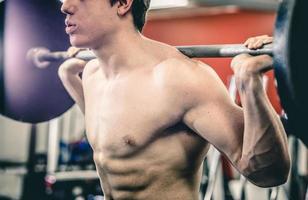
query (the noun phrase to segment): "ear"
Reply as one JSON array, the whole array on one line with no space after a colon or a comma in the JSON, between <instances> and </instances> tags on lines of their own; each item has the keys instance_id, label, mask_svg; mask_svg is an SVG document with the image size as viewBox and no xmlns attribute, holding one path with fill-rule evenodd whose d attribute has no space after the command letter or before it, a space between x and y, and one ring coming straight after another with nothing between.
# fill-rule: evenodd
<instances>
[{"instance_id":1,"label":"ear","mask_svg":"<svg viewBox=\"0 0 308 200\"><path fill-rule=\"evenodd\" d=\"M118 11L117 11L119 16L124 16L131 8L133 1L134 0L119 0L118 3Z\"/></svg>"}]
</instances>

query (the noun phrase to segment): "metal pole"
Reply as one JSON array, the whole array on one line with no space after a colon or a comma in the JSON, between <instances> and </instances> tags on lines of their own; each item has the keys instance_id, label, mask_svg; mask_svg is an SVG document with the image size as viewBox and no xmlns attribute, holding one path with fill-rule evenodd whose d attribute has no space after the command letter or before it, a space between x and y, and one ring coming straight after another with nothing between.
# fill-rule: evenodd
<instances>
[{"instance_id":1,"label":"metal pole","mask_svg":"<svg viewBox=\"0 0 308 200\"><path fill-rule=\"evenodd\" d=\"M60 120L61 119L57 118L53 120L52 119L49 123L48 140L47 165L47 173L55 173L57 169L58 164L59 152L59 126Z\"/></svg>"},{"instance_id":2,"label":"metal pole","mask_svg":"<svg viewBox=\"0 0 308 200\"><path fill-rule=\"evenodd\" d=\"M228 57L233 57L240 54L244 53L249 54L254 56L259 55L267 54L273 56L273 44L264 45L264 48L254 50L246 48L243 44L228 44L226 45L205 45L183 46L177 46L176 48L182 53L187 56L191 58ZM27 55L27 59L32 61L36 66L43 68L48 66L48 63L56 61L63 61L70 58L65 51L54 52L50 52L47 48L33 48L28 51ZM89 50L84 50L86 51L81 51L74 57L88 61L89 60L96 58L93 52Z\"/></svg>"}]
</instances>

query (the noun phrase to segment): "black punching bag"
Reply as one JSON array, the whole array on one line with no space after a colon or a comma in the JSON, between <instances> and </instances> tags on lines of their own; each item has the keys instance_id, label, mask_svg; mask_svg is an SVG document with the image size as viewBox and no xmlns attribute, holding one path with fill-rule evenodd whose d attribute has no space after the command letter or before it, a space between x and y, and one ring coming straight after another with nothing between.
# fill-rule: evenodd
<instances>
[{"instance_id":1,"label":"black punching bag","mask_svg":"<svg viewBox=\"0 0 308 200\"><path fill-rule=\"evenodd\" d=\"M24 122L35 123L46 121L54 118L62 114L66 111L73 105L73 101L66 92L60 80L57 75L57 69L61 63L57 62L53 63L46 69L40 69L33 65L31 61L28 61L26 57L28 50L34 47L45 47L53 51L66 50L69 46L69 39L65 32L65 27L64 22L65 16L60 12L61 2L56 0L7 0L5 3L5 10L1 4L2 13L1 11L2 22L4 16L4 23L2 23L1 31L5 33L1 37L1 55L5 55L1 61L1 92L1 114L13 119Z\"/></svg>"}]
</instances>

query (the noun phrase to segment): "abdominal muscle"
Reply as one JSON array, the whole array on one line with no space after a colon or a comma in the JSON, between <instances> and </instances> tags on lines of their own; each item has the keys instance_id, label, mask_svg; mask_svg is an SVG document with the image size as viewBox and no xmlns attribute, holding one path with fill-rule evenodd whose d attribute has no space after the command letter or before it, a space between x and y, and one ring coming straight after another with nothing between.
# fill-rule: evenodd
<instances>
[{"instance_id":1,"label":"abdominal muscle","mask_svg":"<svg viewBox=\"0 0 308 200\"><path fill-rule=\"evenodd\" d=\"M168 133L162 133L156 138L143 144L139 143L139 140L134 141L137 137L127 135L118 137L105 135L105 138L108 143L102 143L94 148L94 159L106 200L113 200L144 199L149 200L154 199L171 200L197 200L201 174L201 164L204 156L208 150L208 146L195 134L189 131L181 130L169 130Z\"/></svg>"}]
</instances>

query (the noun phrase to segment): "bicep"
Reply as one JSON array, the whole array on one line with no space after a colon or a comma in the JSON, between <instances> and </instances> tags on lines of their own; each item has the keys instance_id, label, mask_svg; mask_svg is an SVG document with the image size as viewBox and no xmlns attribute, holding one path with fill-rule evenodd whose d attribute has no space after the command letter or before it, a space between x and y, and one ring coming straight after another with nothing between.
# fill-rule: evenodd
<instances>
[{"instance_id":1,"label":"bicep","mask_svg":"<svg viewBox=\"0 0 308 200\"><path fill-rule=\"evenodd\" d=\"M184 122L194 131L214 146L221 152L227 156L231 162L235 163L240 158L241 154L241 149L243 140L244 124L242 109L230 103L212 102L199 105L189 110L184 116Z\"/></svg>"},{"instance_id":2,"label":"bicep","mask_svg":"<svg viewBox=\"0 0 308 200\"><path fill-rule=\"evenodd\" d=\"M203 68L198 69L190 78L193 80L188 88L190 92L190 102L183 119L187 126L188 126L194 131L217 148L221 152L227 156L231 162L235 163L240 157L242 148L244 128L244 118L242 109L234 103L232 99L231 99L225 86L215 72L210 68L204 65Z\"/></svg>"}]
</instances>

